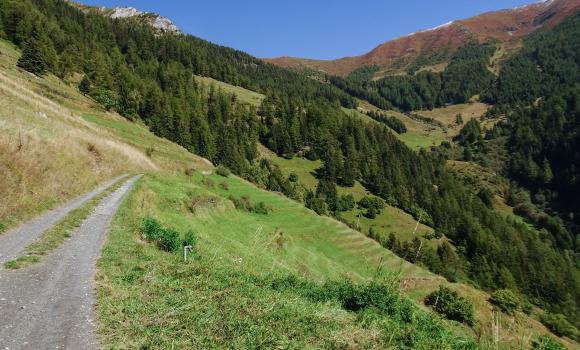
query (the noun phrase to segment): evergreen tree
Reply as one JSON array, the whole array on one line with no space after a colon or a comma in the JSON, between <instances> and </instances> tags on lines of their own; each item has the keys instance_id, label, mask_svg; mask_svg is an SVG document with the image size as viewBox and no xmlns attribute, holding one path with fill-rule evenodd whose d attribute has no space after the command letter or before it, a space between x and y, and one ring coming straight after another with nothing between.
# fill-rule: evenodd
<instances>
[{"instance_id":1,"label":"evergreen tree","mask_svg":"<svg viewBox=\"0 0 580 350\"><path fill-rule=\"evenodd\" d=\"M90 93L91 84L89 79L87 75L84 75L83 78L79 84L79 91L84 95L86 95Z\"/></svg>"},{"instance_id":2,"label":"evergreen tree","mask_svg":"<svg viewBox=\"0 0 580 350\"><path fill-rule=\"evenodd\" d=\"M52 42L47 35L36 30L26 42L22 54L17 63L18 66L36 75L40 76L45 74L50 70L54 68L57 60L57 56Z\"/></svg>"}]
</instances>

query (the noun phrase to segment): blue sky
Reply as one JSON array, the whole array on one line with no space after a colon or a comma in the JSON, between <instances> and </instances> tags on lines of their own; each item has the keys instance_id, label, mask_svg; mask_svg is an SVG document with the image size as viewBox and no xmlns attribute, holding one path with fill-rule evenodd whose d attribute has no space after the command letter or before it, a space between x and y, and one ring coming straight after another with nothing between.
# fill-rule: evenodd
<instances>
[{"instance_id":1,"label":"blue sky","mask_svg":"<svg viewBox=\"0 0 580 350\"><path fill-rule=\"evenodd\" d=\"M132 6L144 11L156 12L170 19L184 31L215 43L239 49L259 57L291 56L322 59L330 59L366 53L381 43L418 30L431 28L455 19L465 18L485 12L528 4L534 0L349 0L161 0L79 0L85 4L111 7L120 6Z\"/></svg>"}]
</instances>

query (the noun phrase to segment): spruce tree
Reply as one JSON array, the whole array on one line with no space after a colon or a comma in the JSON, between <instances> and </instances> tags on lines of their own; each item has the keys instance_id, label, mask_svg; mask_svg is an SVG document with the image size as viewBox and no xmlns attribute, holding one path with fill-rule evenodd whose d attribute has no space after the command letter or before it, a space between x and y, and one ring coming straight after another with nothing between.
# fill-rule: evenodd
<instances>
[{"instance_id":1,"label":"spruce tree","mask_svg":"<svg viewBox=\"0 0 580 350\"><path fill-rule=\"evenodd\" d=\"M22 55L19 59L17 63L18 66L36 75L41 76L47 73L51 69L55 67L57 59L57 55L52 42L48 36L36 29L25 44Z\"/></svg>"},{"instance_id":2,"label":"spruce tree","mask_svg":"<svg viewBox=\"0 0 580 350\"><path fill-rule=\"evenodd\" d=\"M79 91L85 95L87 95L90 91L91 84L89 79L87 75L85 75L79 84Z\"/></svg>"},{"instance_id":3,"label":"spruce tree","mask_svg":"<svg viewBox=\"0 0 580 350\"><path fill-rule=\"evenodd\" d=\"M22 68L27 71L36 75L40 76L45 74L48 70L48 66L46 62L43 58L39 45L38 41L33 38L31 38L25 45L22 56L19 59L17 63L18 67Z\"/></svg>"}]
</instances>

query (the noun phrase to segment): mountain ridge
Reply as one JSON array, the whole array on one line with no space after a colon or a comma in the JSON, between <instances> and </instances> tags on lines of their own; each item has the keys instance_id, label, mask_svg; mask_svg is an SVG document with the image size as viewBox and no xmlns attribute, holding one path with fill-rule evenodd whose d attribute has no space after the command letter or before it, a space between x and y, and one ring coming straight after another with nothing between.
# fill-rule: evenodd
<instances>
[{"instance_id":1,"label":"mountain ridge","mask_svg":"<svg viewBox=\"0 0 580 350\"><path fill-rule=\"evenodd\" d=\"M170 33L181 34L182 32L171 20L157 13L151 12L145 12L132 7L119 7L109 8L102 6L101 7L89 6L70 0L69 3L85 12L89 12L93 11L109 17L113 19L130 18L135 18L142 21L143 23L147 24L163 33Z\"/></svg>"},{"instance_id":2,"label":"mountain ridge","mask_svg":"<svg viewBox=\"0 0 580 350\"><path fill-rule=\"evenodd\" d=\"M367 53L362 55L345 57L333 60L321 60L283 56L275 58L265 58L264 61L280 66L290 68L304 68L322 71L326 73L345 77L357 69L369 65L375 65L379 67L379 73L400 73L423 56L434 55L443 55L445 60L459 47L471 42L485 42L490 41L507 44L512 47L516 47L521 44L521 40L540 28L551 28L569 16L580 10L580 0L548 0L515 8L489 12L465 19L455 20L436 27L411 33L383 43Z\"/></svg>"}]
</instances>

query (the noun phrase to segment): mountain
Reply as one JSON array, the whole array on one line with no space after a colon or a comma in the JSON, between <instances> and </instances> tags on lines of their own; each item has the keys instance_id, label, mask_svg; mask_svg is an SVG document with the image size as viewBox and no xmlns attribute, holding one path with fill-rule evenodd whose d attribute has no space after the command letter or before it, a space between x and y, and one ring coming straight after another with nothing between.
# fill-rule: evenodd
<instances>
[{"instance_id":1,"label":"mountain","mask_svg":"<svg viewBox=\"0 0 580 350\"><path fill-rule=\"evenodd\" d=\"M578 178L573 161L559 162L556 145L546 143L530 154L528 144L556 139L576 125L575 91L549 102L553 108L540 111L546 126L534 127L534 116L523 110L520 119L526 132L511 136L510 148L522 156L513 171L525 170L539 191L512 193L517 212L501 213L493 205L496 198L476 183L461 180L447 164L453 153L466 154L466 163L488 152L482 129L472 118L460 132L460 142L416 152L405 145L381 120L393 121L385 116L355 114L355 99L345 90L259 60L247 54L188 35L163 34L147 23L82 10L61 0L8 0L0 2L0 33L7 51L0 55L0 69L12 73L2 91L19 94L0 103L11 129L0 146L11 146L0 154L11 176L0 179L0 189L10 189L7 226L14 226L14 204L20 204L23 216L51 205L22 195L36 196L23 179L38 180L49 176L55 186L44 186L45 198L69 190L67 180L56 180L59 172L83 177L111 165L110 173L133 171L148 172L113 227L111 244L104 259L99 320L107 322L103 335L109 347L168 348L276 347L298 342L298 347L343 348L387 347L420 349L469 347L437 325L439 321L391 298L382 285L364 283L381 271L414 275L400 284L420 302L443 283L462 296L444 290L435 296L435 311L460 323L443 323L477 339L483 348L491 348L494 323L491 303L508 307L501 330L510 340L496 339L493 347L529 343L545 332L540 320L556 334L569 337L573 348L578 337L578 240L557 217L546 216L560 189ZM429 101L437 105L475 94L496 83L499 88L494 100L534 101L564 81L577 82L578 23L575 15L523 47L500 79L487 70L486 58L494 52L488 47L466 45L457 50L445 74L420 74L397 81L402 92L415 85L420 96L404 96L381 85L375 90L388 102L407 98L412 111L416 102ZM85 137L71 147L72 127L122 140L129 148ZM193 265L184 264L179 252L181 238L200 237ZM55 104L34 104L42 95L67 106L67 95L80 101L58 114L62 124L50 112ZM573 130L565 140L566 156L578 149ZM537 217L537 224L525 225L517 214L525 211ZM212 165L187 158L190 153L203 156L219 167L210 175ZM254 90L253 98L244 99L228 91ZM516 124L494 131L501 137L520 128ZM42 155L24 162L33 145ZM50 147L67 149L67 158L59 157ZM13 88L16 80L30 87L25 91ZM410 263L423 265L431 271L417 272ZM45 124L64 129L45 134ZM337 285L332 280L346 274L349 280ZM530 86L529 78L536 78L539 95ZM518 89L529 91L530 100L523 100ZM550 124L550 116L560 114L561 122ZM452 114L454 123L461 126L463 117ZM324 329L329 320L344 322ZM514 120L507 105L503 117ZM30 129L38 129L38 137L27 136ZM127 158L141 161L133 166L123 160Z\"/></svg>"},{"instance_id":2,"label":"mountain","mask_svg":"<svg viewBox=\"0 0 580 350\"><path fill-rule=\"evenodd\" d=\"M103 14L113 19L126 18L132 18L142 23L147 24L161 32L180 34L181 31L171 20L156 13L148 12L143 12L133 7L116 7L111 9L104 7L93 7L70 1L71 4L81 9L85 12L91 12L91 11Z\"/></svg>"},{"instance_id":3,"label":"mountain","mask_svg":"<svg viewBox=\"0 0 580 350\"><path fill-rule=\"evenodd\" d=\"M283 67L306 68L320 70L332 75L345 76L366 65L378 65L381 73L390 72L394 73L403 71L411 65L421 59L425 62L425 66L446 62L459 47L471 42L481 43L490 41L503 44L508 48L521 46L521 40L540 28L553 27L564 19L580 10L580 0L548 0L542 2L516 8L486 13L467 19L453 21L434 28L413 33L382 44L362 56L347 57L334 60L314 60L301 58L283 57L264 60Z\"/></svg>"}]
</instances>

